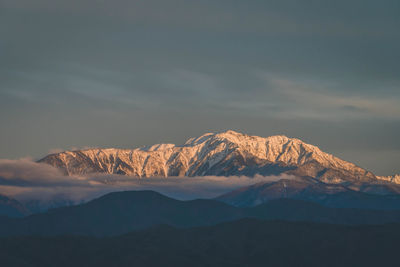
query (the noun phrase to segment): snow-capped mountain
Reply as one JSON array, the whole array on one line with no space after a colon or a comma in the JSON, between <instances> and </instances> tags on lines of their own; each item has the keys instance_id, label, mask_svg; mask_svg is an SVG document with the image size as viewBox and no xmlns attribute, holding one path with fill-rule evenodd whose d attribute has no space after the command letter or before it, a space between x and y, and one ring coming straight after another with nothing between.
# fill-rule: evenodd
<instances>
[{"instance_id":1,"label":"snow-capped mountain","mask_svg":"<svg viewBox=\"0 0 400 267\"><path fill-rule=\"evenodd\" d=\"M281 136L273 136L265 138L248 135L232 131L228 131L220 133L207 133L199 137L190 139L182 145L166 144L159 144L148 147L133 149L92 149L73 151L67 151L49 155L39 161L59 168L67 175L79 175L98 172L112 174L121 174L139 177L198 176L212 175L221 176L244 175L248 176L261 175L276 175L284 173L299 176L305 176L312 177L325 182L332 183L363 181L376 181L376 175L349 162L340 159L322 151L317 147L306 143L298 139Z\"/></svg>"}]
</instances>

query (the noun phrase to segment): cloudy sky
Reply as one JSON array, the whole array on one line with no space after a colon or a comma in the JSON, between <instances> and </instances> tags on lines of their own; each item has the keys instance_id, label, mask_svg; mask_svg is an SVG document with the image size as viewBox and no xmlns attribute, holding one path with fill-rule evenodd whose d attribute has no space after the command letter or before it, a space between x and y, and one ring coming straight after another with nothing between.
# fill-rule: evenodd
<instances>
[{"instance_id":1,"label":"cloudy sky","mask_svg":"<svg viewBox=\"0 0 400 267\"><path fill-rule=\"evenodd\" d=\"M182 143L191 136L198 136L204 133L229 129L261 136L281 134L302 139L336 155L382 175L400 173L400 2L396 0L342 0L332 1L260 0L244 1L112 0L0 0L0 158L14 159L24 157L40 158L50 151L87 147L133 147L161 142Z\"/></svg>"}]
</instances>

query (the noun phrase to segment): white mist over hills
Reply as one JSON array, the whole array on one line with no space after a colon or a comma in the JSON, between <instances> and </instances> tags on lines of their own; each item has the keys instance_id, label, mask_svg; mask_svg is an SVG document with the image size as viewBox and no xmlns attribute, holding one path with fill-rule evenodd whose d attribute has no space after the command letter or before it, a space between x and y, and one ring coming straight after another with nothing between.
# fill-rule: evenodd
<instances>
[{"instance_id":1,"label":"white mist over hills","mask_svg":"<svg viewBox=\"0 0 400 267\"><path fill-rule=\"evenodd\" d=\"M151 177L144 179L139 179L133 176L101 173L81 175L64 175L61 171L56 168L44 163L38 163L28 159L12 160L0 159L0 197L5 196L16 199L34 211L42 211L49 208L74 204L81 203L110 192L133 190L153 190L174 198L183 200L187 200L199 198L213 198L232 190L257 183L264 183L276 181L282 179L295 179L290 175L272 176L239 177L235 176L226 177L220 176L182 177ZM0 207L2 202L0 198Z\"/></svg>"},{"instance_id":2,"label":"white mist over hills","mask_svg":"<svg viewBox=\"0 0 400 267\"><path fill-rule=\"evenodd\" d=\"M137 177L161 177L210 176L249 176L260 175L264 176L286 174L297 176L306 176L314 178L326 183L361 182L374 182L382 180L396 183L400 182L396 177L379 177L370 172L351 163L340 159L298 139L279 135L265 138L256 136L252 136L232 131L227 131L220 133L207 133L199 137L189 139L183 145L165 144L158 144L151 146L134 149L92 149L63 152L49 155L38 161L56 167L68 175L80 175L94 173L119 174Z\"/></svg>"}]
</instances>

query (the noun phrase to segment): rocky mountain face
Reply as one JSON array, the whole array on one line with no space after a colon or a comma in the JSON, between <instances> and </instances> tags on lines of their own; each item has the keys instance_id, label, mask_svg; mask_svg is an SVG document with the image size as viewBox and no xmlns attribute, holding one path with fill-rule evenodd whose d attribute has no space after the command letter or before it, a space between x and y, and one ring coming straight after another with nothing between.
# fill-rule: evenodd
<instances>
[{"instance_id":1,"label":"rocky mountain face","mask_svg":"<svg viewBox=\"0 0 400 267\"><path fill-rule=\"evenodd\" d=\"M377 181L377 177L372 173L351 163L324 152L317 147L306 143L298 139L281 136L273 136L265 138L243 134L232 131L227 131L220 133L208 133L196 138L192 138L182 145L178 146L173 144L159 144L148 147L133 149L91 149L75 151L67 151L49 155L39 161L61 169L66 175L81 175L91 173L121 174L139 177L198 176L214 175L219 176L233 176L276 175L284 173L290 175L311 177L327 183L360 182L370 182Z\"/></svg>"}]
</instances>

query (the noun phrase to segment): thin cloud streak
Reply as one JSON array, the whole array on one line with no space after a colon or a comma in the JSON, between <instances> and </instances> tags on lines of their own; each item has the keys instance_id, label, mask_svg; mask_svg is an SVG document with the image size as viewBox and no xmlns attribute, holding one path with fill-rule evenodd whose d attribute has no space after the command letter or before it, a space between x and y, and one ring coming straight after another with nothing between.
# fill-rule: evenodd
<instances>
[{"instance_id":1,"label":"thin cloud streak","mask_svg":"<svg viewBox=\"0 0 400 267\"><path fill-rule=\"evenodd\" d=\"M356 95L350 93L346 94L333 94L334 90L328 90L334 85L321 82L308 82L285 78L281 76L268 73L261 73L260 75L265 81L267 86L271 88L282 101L286 101L291 104L289 111L292 110L288 116L292 117L301 116L305 118L312 118L342 120L349 117L358 118L371 118L372 115L377 118L394 119L400 118L400 108L398 99L389 98L367 97L360 94ZM276 114L279 116L283 114Z\"/></svg>"}]
</instances>

